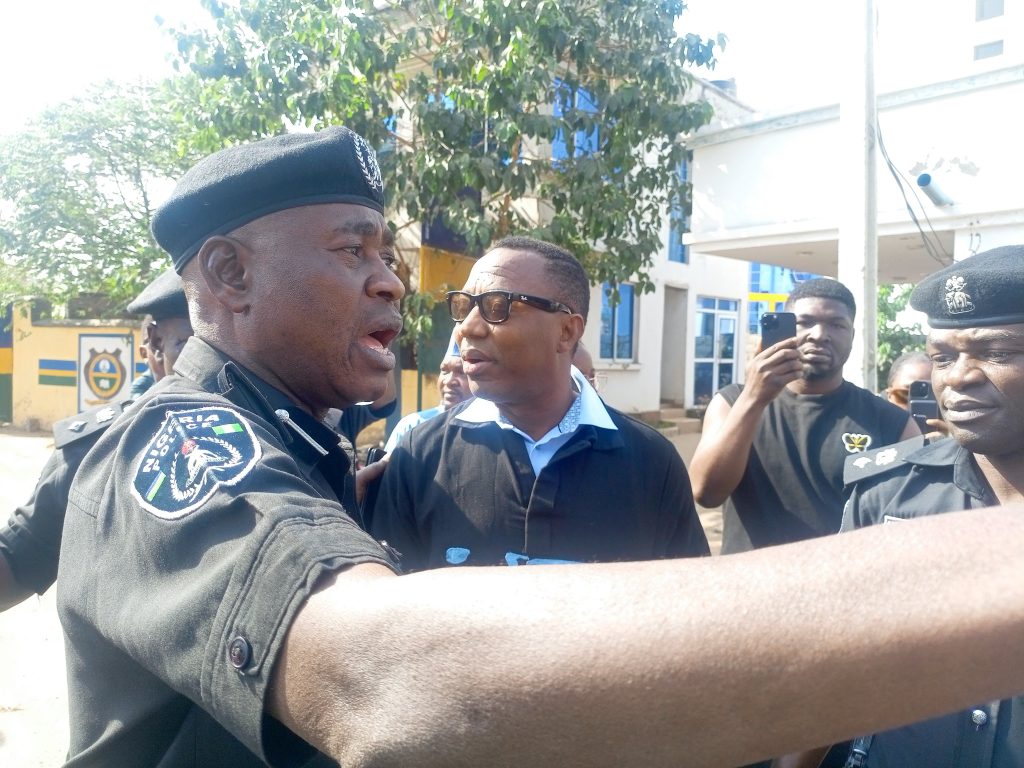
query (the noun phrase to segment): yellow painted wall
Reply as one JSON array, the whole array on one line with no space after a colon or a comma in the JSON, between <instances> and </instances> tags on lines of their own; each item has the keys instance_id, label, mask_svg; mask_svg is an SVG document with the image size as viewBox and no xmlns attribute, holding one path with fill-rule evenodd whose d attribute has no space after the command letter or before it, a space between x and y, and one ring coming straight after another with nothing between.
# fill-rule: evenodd
<instances>
[{"instance_id":1,"label":"yellow painted wall","mask_svg":"<svg viewBox=\"0 0 1024 768\"><path fill-rule=\"evenodd\" d=\"M421 246L419 260L419 291L439 292L443 289L450 290L457 290L462 288L476 259L468 256L426 246Z\"/></svg>"},{"instance_id":2,"label":"yellow painted wall","mask_svg":"<svg viewBox=\"0 0 1024 768\"><path fill-rule=\"evenodd\" d=\"M416 383L417 373L416 369L403 369L402 374L402 385L401 408L403 416L439 405L440 399L437 389L437 373L424 373L422 388L422 407L418 409L416 400L417 390Z\"/></svg>"},{"instance_id":3,"label":"yellow painted wall","mask_svg":"<svg viewBox=\"0 0 1024 768\"><path fill-rule=\"evenodd\" d=\"M419 291L433 294L439 301L443 299L443 291L459 289L465 284L476 258L427 246L421 246L419 265ZM437 372L432 362L429 370L423 372L421 407L417 407L416 370L402 370L402 415L433 407L440 403L437 388ZM446 310L435 306L435 330L431 338L426 343L428 347L432 346L439 356L447 348L451 326ZM445 328L438 327L438 316L444 316L446 323ZM427 360L431 356L425 353Z\"/></svg>"},{"instance_id":4,"label":"yellow painted wall","mask_svg":"<svg viewBox=\"0 0 1024 768\"><path fill-rule=\"evenodd\" d=\"M48 321L33 323L25 306L24 312L15 307L12 330L13 354L12 399L14 425L19 428L49 430L55 422L73 415L78 411L78 386L59 386L39 383L41 358L77 362L79 338L81 334L133 334L132 359L125 362L130 379L134 379L140 333L137 322L88 320L74 321Z\"/></svg>"}]
</instances>

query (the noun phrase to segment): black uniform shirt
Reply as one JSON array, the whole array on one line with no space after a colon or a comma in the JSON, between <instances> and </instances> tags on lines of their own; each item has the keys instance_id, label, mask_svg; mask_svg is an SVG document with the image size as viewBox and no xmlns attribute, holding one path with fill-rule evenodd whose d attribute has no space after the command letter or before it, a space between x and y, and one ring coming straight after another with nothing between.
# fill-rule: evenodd
<instances>
[{"instance_id":1,"label":"black uniform shirt","mask_svg":"<svg viewBox=\"0 0 1024 768\"><path fill-rule=\"evenodd\" d=\"M45 592L53 583L56 577L67 496L75 471L85 454L99 436L90 438L52 453L44 466L30 500L16 509L0 532L0 551L6 559L16 582L38 594Z\"/></svg>"},{"instance_id":2,"label":"black uniform shirt","mask_svg":"<svg viewBox=\"0 0 1024 768\"><path fill-rule=\"evenodd\" d=\"M909 418L905 411L846 380L838 389L823 395L797 395L786 388L764 409L741 481L723 506L723 554L807 539L837 532L843 515L843 463L849 455L898 441ZM720 393L732 406L742 389L736 384L723 388Z\"/></svg>"},{"instance_id":3,"label":"black uniform shirt","mask_svg":"<svg viewBox=\"0 0 1024 768\"><path fill-rule=\"evenodd\" d=\"M533 558L592 562L709 555L709 547L697 514L686 469L675 447L657 431L608 407L615 431L583 423L536 476L523 437L494 423L473 423L457 419L471 400L412 428L392 453L373 512L371 531L401 552L403 568L411 570L452 565L493 565L506 563L506 553ZM448 550L462 552L454 562Z\"/></svg>"},{"instance_id":4,"label":"black uniform shirt","mask_svg":"<svg viewBox=\"0 0 1024 768\"><path fill-rule=\"evenodd\" d=\"M991 506L999 503L970 453L952 439L944 439L903 455L899 445L885 452L875 451L865 455L860 477L853 486L844 515L843 530L948 512ZM1024 696L980 705L967 710L876 735L870 746L867 764L870 768L1019 768L1024 765ZM964 581L964 600L971 598L970 584L973 578L984 578L984 574L949 574ZM875 461L881 453L882 462Z\"/></svg>"},{"instance_id":5,"label":"black uniform shirt","mask_svg":"<svg viewBox=\"0 0 1024 768\"><path fill-rule=\"evenodd\" d=\"M340 414L333 412L328 416L336 416L337 426L337 431L344 436L355 446L359 434L369 425L377 420L384 419L391 415L397 407L397 399L394 399L378 408L374 408L371 404L357 404L343 410Z\"/></svg>"},{"instance_id":6,"label":"black uniform shirt","mask_svg":"<svg viewBox=\"0 0 1024 768\"><path fill-rule=\"evenodd\" d=\"M310 758L313 750L263 712L271 670L292 619L322 573L355 563L391 564L382 548L355 524L337 501L344 494L349 461L338 447L336 433L303 412L282 394L197 338L191 338L176 363L177 376L165 378L105 433L83 462L71 489L58 582L58 605L66 637L71 725L70 766L238 766L300 763ZM311 441L274 414L282 407Z\"/></svg>"},{"instance_id":7,"label":"black uniform shirt","mask_svg":"<svg viewBox=\"0 0 1024 768\"><path fill-rule=\"evenodd\" d=\"M55 450L45 464L29 501L16 508L0 531L0 552L8 562L15 580L18 584L40 594L46 591L56 580L62 532L69 490L80 463L107 427L131 404L132 400L123 400L91 409L54 424Z\"/></svg>"}]
</instances>

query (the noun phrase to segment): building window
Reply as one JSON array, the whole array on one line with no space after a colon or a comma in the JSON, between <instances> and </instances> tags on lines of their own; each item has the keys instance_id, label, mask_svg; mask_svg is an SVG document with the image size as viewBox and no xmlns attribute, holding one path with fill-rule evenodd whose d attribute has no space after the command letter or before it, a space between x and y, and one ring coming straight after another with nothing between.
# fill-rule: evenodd
<instances>
[{"instance_id":1,"label":"building window","mask_svg":"<svg viewBox=\"0 0 1024 768\"><path fill-rule=\"evenodd\" d=\"M976 21L980 21L1004 15L1004 4L1003 0L976 0Z\"/></svg>"},{"instance_id":2,"label":"building window","mask_svg":"<svg viewBox=\"0 0 1024 768\"><path fill-rule=\"evenodd\" d=\"M555 95L552 106L554 118L562 118L574 112L578 113L597 114L599 110L596 102L588 91L583 88L572 89L565 81L555 79ZM573 158L597 153L599 147L599 132L596 123L590 131L576 130L573 136ZM551 143L552 158L555 163L568 159L570 154L565 132L560 128L556 133Z\"/></svg>"},{"instance_id":3,"label":"building window","mask_svg":"<svg viewBox=\"0 0 1024 768\"><path fill-rule=\"evenodd\" d=\"M974 47L974 60L981 60L998 56L1003 53L1003 41L1000 40L978 45Z\"/></svg>"},{"instance_id":4,"label":"building window","mask_svg":"<svg viewBox=\"0 0 1024 768\"><path fill-rule=\"evenodd\" d=\"M759 320L762 312L783 311L785 300L796 285L806 280L820 276L813 273L795 271L781 266L755 263L751 263L747 314L749 331L754 334L760 334Z\"/></svg>"},{"instance_id":5,"label":"building window","mask_svg":"<svg viewBox=\"0 0 1024 768\"><path fill-rule=\"evenodd\" d=\"M688 263L688 246L683 243L683 236L690 231L690 217L692 210L692 203L691 190L688 184L688 160L684 159L680 164L678 170L678 180L679 188L677 193L674 197L670 213L670 228L668 254L669 261L679 263Z\"/></svg>"},{"instance_id":6,"label":"building window","mask_svg":"<svg viewBox=\"0 0 1024 768\"><path fill-rule=\"evenodd\" d=\"M611 296L613 289L610 283L603 283L602 291L600 355L602 359L630 362L634 361L635 317L635 293L634 286L629 284L618 284L619 303L613 305Z\"/></svg>"},{"instance_id":7,"label":"building window","mask_svg":"<svg viewBox=\"0 0 1024 768\"><path fill-rule=\"evenodd\" d=\"M694 404L706 405L718 390L734 381L736 365L736 347L739 312L739 304L737 300L708 297L697 297L696 335L694 349Z\"/></svg>"}]
</instances>

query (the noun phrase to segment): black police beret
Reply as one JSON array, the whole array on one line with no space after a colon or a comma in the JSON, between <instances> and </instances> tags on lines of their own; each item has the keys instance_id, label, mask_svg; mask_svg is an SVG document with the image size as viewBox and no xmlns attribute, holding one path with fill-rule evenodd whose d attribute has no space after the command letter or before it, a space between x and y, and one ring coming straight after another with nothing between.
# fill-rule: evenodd
<instances>
[{"instance_id":1,"label":"black police beret","mask_svg":"<svg viewBox=\"0 0 1024 768\"><path fill-rule=\"evenodd\" d=\"M188 317L188 307L181 280L173 268L169 268L148 285L134 300L127 305L127 311L132 314L151 315L155 321L171 317Z\"/></svg>"},{"instance_id":2,"label":"black police beret","mask_svg":"<svg viewBox=\"0 0 1024 768\"><path fill-rule=\"evenodd\" d=\"M152 220L152 231L158 243L170 254L179 273L210 236L229 232L264 215L290 208L323 203L350 203L362 205L384 213L383 184L375 153L364 139L347 128L335 126L310 134L287 134L229 148L204 158L183 176L168 200L157 211Z\"/></svg>"},{"instance_id":3,"label":"black police beret","mask_svg":"<svg viewBox=\"0 0 1024 768\"><path fill-rule=\"evenodd\" d=\"M1024 323L1024 245L1013 245L992 249L964 259L924 278L914 289L910 298L912 308L927 313L930 327L941 329Z\"/></svg>"}]
</instances>

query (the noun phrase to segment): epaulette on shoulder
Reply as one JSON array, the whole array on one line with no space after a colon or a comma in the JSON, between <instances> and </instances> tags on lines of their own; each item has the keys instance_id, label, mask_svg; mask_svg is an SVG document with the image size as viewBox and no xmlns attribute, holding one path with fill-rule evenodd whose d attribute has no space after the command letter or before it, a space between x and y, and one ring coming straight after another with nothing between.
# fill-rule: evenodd
<instances>
[{"instance_id":1,"label":"epaulette on shoulder","mask_svg":"<svg viewBox=\"0 0 1024 768\"><path fill-rule=\"evenodd\" d=\"M925 445L925 437L918 435L909 439L873 450L850 455L845 460L843 477L844 485L850 485L866 478L886 473L904 464L905 457L921 448Z\"/></svg>"},{"instance_id":2,"label":"epaulette on shoulder","mask_svg":"<svg viewBox=\"0 0 1024 768\"><path fill-rule=\"evenodd\" d=\"M56 422L53 427L55 449L59 449L69 445L89 435L94 435L104 430L132 404L133 400L128 399L111 403L84 411L72 417Z\"/></svg>"}]
</instances>

